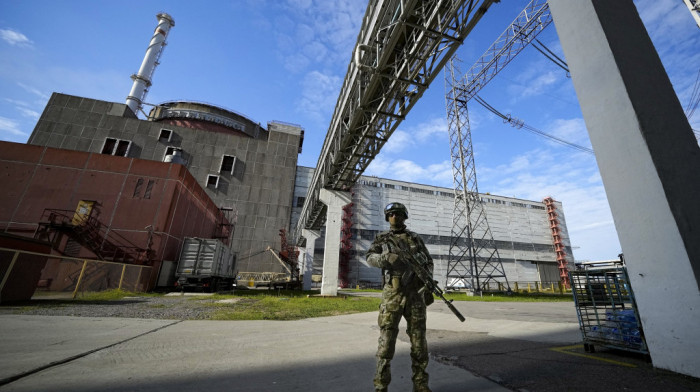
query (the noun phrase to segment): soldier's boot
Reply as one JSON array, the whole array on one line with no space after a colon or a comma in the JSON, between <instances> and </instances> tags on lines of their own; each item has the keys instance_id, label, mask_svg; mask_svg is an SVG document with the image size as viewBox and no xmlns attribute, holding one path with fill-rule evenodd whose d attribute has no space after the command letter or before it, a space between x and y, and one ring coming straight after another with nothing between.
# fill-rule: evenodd
<instances>
[{"instance_id":1,"label":"soldier's boot","mask_svg":"<svg viewBox=\"0 0 700 392\"><path fill-rule=\"evenodd\" d=\"M413 361L412 366L412 370L413 374L412 378L413 384L413 392L431 392L428 382L429 378L428 374L425 369L426 369L427 363Z\"/></svg>"},{"instance_id":2,"label":"soldier's boot","mask_svg":"<svg viewBox=\"0 0 700 392\"><path fill-rule=\"evenodd\" d=\"M430 392L429 383L429 376L426 370L429 358L428 359L427 351L415 351L411 353L412 365L412 370L413 392Z\"/></svg>"},{"instance_id":3,"label":"soldier's boot","mask_svg":"<svg viewBox=\"0 0 700 392\"><path fill-rule=\"evenodd\" d=\"M375 392L385 392L388 390L388 386L391 380L390 363L391 359L378 358L377 363L377 367L374 380Z\"/></svg>"}]
</instances>

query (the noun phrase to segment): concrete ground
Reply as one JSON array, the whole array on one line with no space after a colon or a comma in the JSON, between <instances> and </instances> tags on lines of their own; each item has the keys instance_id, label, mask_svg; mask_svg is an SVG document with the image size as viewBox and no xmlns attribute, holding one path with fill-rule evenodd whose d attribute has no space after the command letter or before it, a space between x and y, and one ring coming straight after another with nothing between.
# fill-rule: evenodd
<instances>
[{"instance_id":1,"label":"concrete ground","mask_svg":"<svg viewBox=\"0 0 700 392\"><path fill-rule=\"evenodd\" d=\"M376 312L292 321L185 321L54 316L0 315L0 391L339 391L371 391L375 361L374 357L377 341ZM430 306L428 318L428 334L431 357L429 370L433 392L464 391L573 391L608 390L685 391L700 390L700 380L654 369L643 357L603 349L594 354L584 353L573 303L511 303L457 302L457 306L468 319L462 324L441 302ZM411 391L409 345L407 336L402 332L397 343L396 357L392 364L392 391Z\"/></svg>"}]
</instances>

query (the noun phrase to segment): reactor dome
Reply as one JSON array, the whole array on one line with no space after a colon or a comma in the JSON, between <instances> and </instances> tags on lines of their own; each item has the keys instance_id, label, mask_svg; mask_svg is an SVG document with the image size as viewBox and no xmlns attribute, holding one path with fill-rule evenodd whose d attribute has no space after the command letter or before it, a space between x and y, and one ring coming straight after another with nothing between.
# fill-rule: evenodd
<instances>
[{"instance_id":1,"label":"reactor dome","mask_svg":"<svg viewBox=\"0 0 700 392\"><path fill-rule=\"evenodd\" d=\"M170 101L159 104L150 110L148 120L178 126L194 129L198 129L228 133L255 138L265 137L260 134L266 132L259 124L238 113L210 104L191 101Z\"/></svg>"}]
</instances>

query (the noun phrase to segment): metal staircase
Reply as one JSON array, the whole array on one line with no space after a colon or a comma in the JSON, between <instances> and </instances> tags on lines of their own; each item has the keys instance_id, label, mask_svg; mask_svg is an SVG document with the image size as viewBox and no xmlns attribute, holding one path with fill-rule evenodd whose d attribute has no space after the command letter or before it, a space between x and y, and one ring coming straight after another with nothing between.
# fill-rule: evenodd
<instances>
[{"instance_id":1,"label":"metal staircase","mask_svg":"<svg viewBox=\"0 0 700 392\"><path fill-rule=\"evenodd\" d=\"M153 257L153 250L140 248L116 233L92 216L76 218L75 212L71 210L45 209L35 234L35 238L45 240L52 244L53 248L62 254L68 256L75 256L81 253L78 246L91 252L99 260L130 264L149 265ZM63 241L66 236L67 240Z\"/></svg>"}]
</instances>

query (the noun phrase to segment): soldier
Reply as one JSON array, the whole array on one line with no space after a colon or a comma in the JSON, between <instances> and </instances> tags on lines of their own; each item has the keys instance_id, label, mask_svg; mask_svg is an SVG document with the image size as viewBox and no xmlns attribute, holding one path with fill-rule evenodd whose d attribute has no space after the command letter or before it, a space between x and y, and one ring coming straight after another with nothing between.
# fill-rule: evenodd
<instances>
[{"instance_id":1,"label":"soldier","mask_svg":"<svg viewBox=\"0 0 700 392\"><path fill-rule=\"evenodd\" d=\"M407 264L415 261L400 258L395 249L397 245L413 254L420 253L424 254L431 276L433 271L433 263L421 237L405 228L404 222L408 217L408 211L402 203L389 203L384 210L385 218L390 224L390 231L378 234L367 253L367 263L375 267L382 268L383 284L382 300L379 312L378 321L380 332L377 355L377 367L374 381L375 391L386 391L391 379L390 362L394 355L399 323L403 315L407 322L407 332L411 342L411 349L413 392L429 392L427 368L428 362L428 352L426 336L426 302L433 303L432 293L424 289L424 285Z\"/></svg>"}]
</instances>

